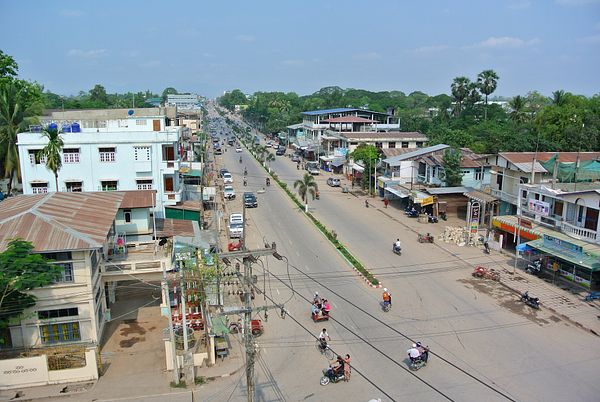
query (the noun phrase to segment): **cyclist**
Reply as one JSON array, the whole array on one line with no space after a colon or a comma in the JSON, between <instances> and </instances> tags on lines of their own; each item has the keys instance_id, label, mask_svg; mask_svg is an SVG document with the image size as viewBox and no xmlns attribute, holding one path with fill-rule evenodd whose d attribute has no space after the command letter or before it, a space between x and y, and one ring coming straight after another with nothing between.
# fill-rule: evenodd
<instances>
[{"instance_id":1,"label":"cyclist","mask_svg":"<svg viewBox=\"0 0 600 402\"><path fill-rule=\"evenodd\" d=\"M321 333L320 333L318 338L320 342L320 346L322 351L326 350L327 346L327 341L331 340L330 339L326 329L324 327Z\"/></svg>"}]
</instances>

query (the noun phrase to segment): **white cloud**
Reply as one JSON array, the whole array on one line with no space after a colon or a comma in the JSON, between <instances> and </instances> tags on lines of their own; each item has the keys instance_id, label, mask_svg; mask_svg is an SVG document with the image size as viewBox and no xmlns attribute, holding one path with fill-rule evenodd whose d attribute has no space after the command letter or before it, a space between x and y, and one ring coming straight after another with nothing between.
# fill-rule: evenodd
<instances>
[{"instance_id":1,"label":"white cloud","mask_svg":"<svg viewBox=\"0 0 600 402\"><path fill-rule=\"evenodd\" d=\"M524 40L520 38L512 37L491 37L483 41L468 47L491 48L517 48L531 46L539 43L541 41L536 38L528 40Z\"/></svg>"},{"instance_id":2,"label":"white cloud","mask_svg":"<svg viewBox=\"0 0 600 402\"><path fill-rule=\"evenodd\" d=\"M600 34L596 34L598 35L594 35L585 37L578 39L578 42L588 44L600 44Z\"/></svg>"},{"instance_id":3,"label":"white cloud","mask_svg":"<svg viewBox=\"0 0 600 402\"><path fill-rule=\"evenodd\" d=\"M450 46L446 45L434 45L430 46L424 46L413 49L413 52L420 53L434 53L446 50L450 48Z\"/></svg>"},{"instance_id":4,"label":"white cloud","mask_svg":"<svg viewBox=\"0 0 600 402\"><path fill-rule=\"evenodd\" d=\"M524 1L517 1L510 4L509 4L508 8L514 10L520 10L529 8L531 6L531 2L527 0L522 0Z\"/></svg>"},{"instance_id":5,"label":"white cloud","mask_svg":"<svg viewBox=\"0 0 600 402\"><path fill-rule=\"evenodd\" d=\"M238 35L234 38L237 40L241 42L253 42L255 41L255 37L251 35L247 35L241 34L243 35Z\"/></svg>"},{"instance_id":6,"label":"white cloud","mask_svg":"<svg viewBox=\"0 0 600 402\"><path fill-rule=\"evenodd\" d=\"M375 52L369 52L365 53L361 53L355 54L352 56L354 59L367 60L373 60L380 59L381 57L381 55L379 53Z\"/></svg>"},{"instance_id":7,"label":"white cloud","mask_svg":"<svg viewBox=\"0 0 600 402\"><path fill-rule=\"evenodd\" d=\"M67 53L69 56L90 59L95 59L103 57L107 54L107 50L105 49L92 49L88 50L76 49L70 49Z\"/></svg>"},{"instance_id":8,"label":"white cloud","mask_svg":"<svg viewBox=\"0 0 600 402\"><path fill-rule=\"evenodd\" d=\"M600 4L600 0L556 0L556 3L560 5L569 6L582 6L594 4Z\"/></svg>"},{"instance_id":9,"label":"white cloud","mask_svg":"<svg viewBox=\"0 0 600 402\"><path fill-rule=\"evenodd\" d=\"M64 9L60 11L59 14L64 17L77 18L82 16L83 14L84 13L80 10L70 9Z\"/></svg>"}]
</instances>

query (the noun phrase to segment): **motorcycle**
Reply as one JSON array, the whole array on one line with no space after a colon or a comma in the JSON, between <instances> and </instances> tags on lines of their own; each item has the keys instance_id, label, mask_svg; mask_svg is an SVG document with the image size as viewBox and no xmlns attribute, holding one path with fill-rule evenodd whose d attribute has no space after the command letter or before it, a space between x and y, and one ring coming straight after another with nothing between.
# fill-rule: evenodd
<instances>
[{"instance_id":1,"label":"motorcycle","mask_svg":"<svg viewBox=\"0 0 600 402\"><path fill-rule=\"evenodd\" d=\"M483 245L484 245L484 249L483 250L484 254L490 254L490 250L489 245L487 241L485 241Z\"/></svg>"},{"instance_id":2,"label":"motorcycle","mask_svg":"<svg viewBox=\"0 0 600 402\"><path fill-rule=\"evenodd\" d=\"M420 234L418 234L418 242L421 243L434 243L434 236L433 236L429 233L428 233L424 235Z\"/></svg>"},{"instance_id":3,"label":"motorcycle","mask_svg":"<svg viewBox=\"0 0 600 402\"><path fill-rule=\"evenodd\" d=\"M270 186L270 178L266 178L266 186Z\"/></svg>"},{"instance_id":4,"label":"motorcycle","mask_svg":"<svg viewBox=\"0 0 600 402\"><path fill-rule=\"evenodd\" d=\"M412 209L411 210L405 211L405 215L411 218L416 218L420 215L419 214L416 210Z\"/></svg>"},{"instance_id":5,"label":"motorcycle","mask_svg":"<svg viewBox=\"0 0 600 402\"><path fill-rule=\"evenodd\" d=\"M241 165L242 161L242 157L239 158L239 162Z\"/></svg>"},{"instance_id":6,"label":"motorcycle","mask_svg":"<svg viewBox=\"0 0 600 402\"><path fill-rule=\"evenodd\" d=\"M247 186L247 181L245 178L243 181L243 185L246 186Z\"/></svg>"},{"instance_id":7,"label":"motorcycle","mask_svg":"<svg viewBox=\"0 0 600 402\"><path fill-rule=\"evenodd\" d=\"M315 199L318 200L320 199L320 192L318 191L316 191L315 195Z\"/></svg>"},{"instance_id":8,"label":"motorcycle","mask_svg":"<svg viewBox=\"0 0 600 402\"><path fill-rule=\"evenodd\" d=\"M401 255L401 248L396 248L395 243L394 243L392 247L393 252L398 255Z\"/></svg>"},{"instance_id":9,"label":"motorcycle","mask_svg":"<svg viewBox=\"0 0 600 402\"><path fill-rule=\"evenodd\" d=\"M331 383L336 383L344 380L345 378L344 374L342 369L341 371L336 374L335 375L332 366L331 365L326 369L322 369L323 375L324 376L320 379L320 383L323 387L324 386L328 385L331 381Z\"/></svg>"},{"instance_id":10,"label":"motorcycle","mask_svg":"<svg viewBox=\"0 0 600 402\"><path fill-rule=\"evenodd\" d=\"M244 174L242 175L247 176L247 168L246 170L245 168L244 173Z\"/></svg>"},{"instance_id":11,"label":"motorcycle","mask_svg":"<svg viewBox=\"0 0 600 402\"><path fill-rule=\"evenodd\" d=\"M384 301L380 304L382 305L382 310L385 312L389 312L391 309L391 303L389 302Z\"/></svg>"},{"instance_id":12,"label":"motorcycle","mask_svg":"<svg viewBox=\"0 0 600 402\"><path fill-rule=\"evenodd\" d=\"M369 208L369 205L368 200L365 200L365 207L368 208Z\"/></svg>"},{"instance_id":13,"label":"motorcycle","mask_svg":"<svg viewBox=\"0 0 600 402\"><path fill-rule=\"evenodd\" d=\"M412 371L416 371L423 367L427 364L429 349L430 348L425 347L425 351L422 355L417 358L410 358L409 356L410 362L409 367ZM425 355L424 357L422 356Z\"/></svg>"},{"instance_id":14,"label":"motorcycle","mask_svg":"<svg viewBox=\"0 0 600 402\"><path fill-rule=\"evenodd\" d=\"M521 301L533 308L538 309L540 308L539 302L539 298L530 296L528 295L528 291L527 291L521 295Z\"/></svg>"},{"instance_id":15,"label":"motorcycle","mask_svg":"<svg viewBox=\"0 0 600 402\"><path fill-rule=\"evenodd\" d=\"M433 215L428 214L428 223L438 223L438 218Z\"/></svg>"},{"instance_id":16,"label":"motorcycle","mask_svg":"<svg viewBox=\"0 0 600 402\"><path fill-rule=\"evenodd\" d=\"M525 270L528 273L534 275L540 275L542 271L541 260L538 259L533 261L528 264Z\"/></svg>"},{"instance_id":17,"label":"motorcycle","mask_svg":"<svg viewBox=\"0 0 600 402\"><path fill-rule=\"evenodd\" d=\"M440 212L439 215L440 218L445 221L447 220L447 216L446 212Z\"/></svg>"}]
</instances>

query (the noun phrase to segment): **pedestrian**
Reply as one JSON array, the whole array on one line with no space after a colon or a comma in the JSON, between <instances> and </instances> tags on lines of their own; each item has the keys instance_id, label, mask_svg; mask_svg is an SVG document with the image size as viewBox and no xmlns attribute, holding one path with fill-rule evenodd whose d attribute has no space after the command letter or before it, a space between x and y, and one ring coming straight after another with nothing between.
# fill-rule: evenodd
<instances>
[{"instance_id":1,"label":"pedestrian","mask_svg":"<svg viewBox=\"0 0 600 402\"><path fill-rule=\"evenodd\" d=\"M346 354L344 360L344 373L345 381L349 381L351 372L350 361L350 355L348 354Z\"/></svg>"},{"instance_id":2,"label":"pedestrian","mask_svg":"<svg viewBox=\"0 0 600 402\"><path fill-rule=\"evenodd\" d=\"M389 200L386 198L384 198L384 207L387 208L389 203Z\"/></svg>"}]
</instances>

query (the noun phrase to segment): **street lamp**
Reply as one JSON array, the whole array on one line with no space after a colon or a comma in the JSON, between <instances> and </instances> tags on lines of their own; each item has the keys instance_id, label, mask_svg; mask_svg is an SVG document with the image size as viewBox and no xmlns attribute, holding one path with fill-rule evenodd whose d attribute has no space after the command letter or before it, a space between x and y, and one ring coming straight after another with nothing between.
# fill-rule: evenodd
<instances>
[{"instance_id":1,"label":"street lamp","mask_svg":"<svg viewBox=\"0 0 600 402\"><path fill-rule=\"evenodd\" d=\"M515 248L515 257L512 275L516 273L516 269L518 257L518 253L519 253L517 248L520 243L521 221L521 216L520 212L521 210L519 188L518 186L517 191L517 242ZM495 174L513 178L519 180L519 184L526 184L522 178L513 176L498 172L499 171L490 170L490 174Z\"/></svg>"}]
</instances>

